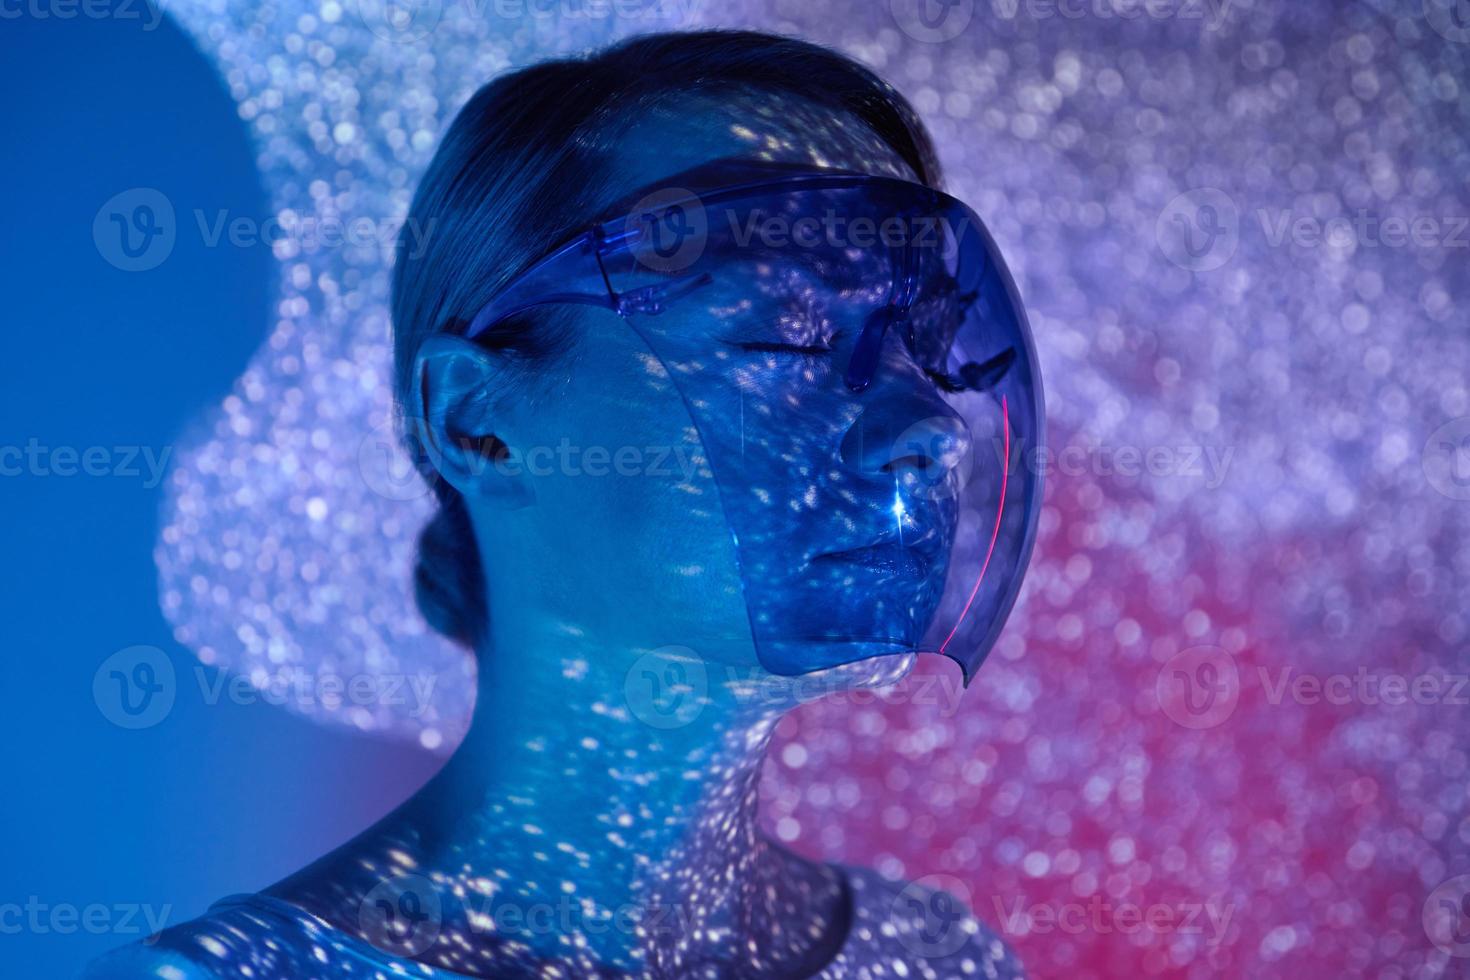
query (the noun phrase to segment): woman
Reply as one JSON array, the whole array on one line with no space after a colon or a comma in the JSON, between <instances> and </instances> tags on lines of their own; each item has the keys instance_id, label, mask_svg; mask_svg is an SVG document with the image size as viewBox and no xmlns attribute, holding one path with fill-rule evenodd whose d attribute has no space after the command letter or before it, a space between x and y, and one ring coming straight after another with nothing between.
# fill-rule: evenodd
<instances>
[{"instance_id":1,"label":"woman","mask_svg":"<svg viewBox=\"0 0 1470 980\"><path fill-rule=\"evenodd\" d=\"M709 977L1015 976L1015 959L949 894L799 857L762 836L756 821L757 775L773 727L783 712L814 695L900 681L921 649L939 650L973 672L1012 605L1033 535L1038 486L1014 461L1036 445L1039 406L1028 336L1003 265L975 216L941 193L930 140L905 101L863 67L814 45L749 32L641 36L585 59L546 62L490 82L458 114L417 192L408 220L431 231L412 251L400 249L393 285L397 392L407 441L442 505L420 540L419 605L434 626L477 652L480 685L473 727L449 764L412 799L351 842L260 894L223 900L202 917L98 961L93 977L600 976Z\"/></svg>"}]
</instances>

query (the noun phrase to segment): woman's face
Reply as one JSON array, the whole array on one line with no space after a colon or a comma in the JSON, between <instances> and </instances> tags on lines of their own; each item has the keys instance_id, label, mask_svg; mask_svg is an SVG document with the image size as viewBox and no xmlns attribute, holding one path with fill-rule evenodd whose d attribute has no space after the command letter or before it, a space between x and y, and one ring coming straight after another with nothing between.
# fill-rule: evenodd
<instances>
[{"instance_id":1,"label":"woman's face","mask_svg":"<svg viewBox=\"0 0 1470 980\"><path fill-rule=\"evenodd\" d=\"M752 249L721 267L725 272L656 318L623 319L608 311L577 307L570 329L572 344L519 403L507 442L535 506L475 515L487 570L491 622L535 613L548 625L645 650L684 646L741 681L766 674L761 664L795 674L890 654L887 679L925 632L943 589L956 518L952 496L927 492L948 460L963 455L963 427L896 335L885 343L873 382L859 394L844 383L843 370L878 285L862 282L872 270L856 261L841 288L804 253ZM913 179L898 156L853 120L837 120L805 104L761 97L650 117L626 135L623 191L654 185L711 160L732 158L821 166ZM547 554L567 556L555 564L524 556ZM914 445L948 448L916 455Z\"/></svg>"}]
</instances>

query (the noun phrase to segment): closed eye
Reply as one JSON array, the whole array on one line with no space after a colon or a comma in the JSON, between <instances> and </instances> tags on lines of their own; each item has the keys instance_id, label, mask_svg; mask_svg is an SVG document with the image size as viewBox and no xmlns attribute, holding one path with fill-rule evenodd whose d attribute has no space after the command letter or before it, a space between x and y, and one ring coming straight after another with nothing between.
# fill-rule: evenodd
<instances>
[{"instance_id":1,"label":"closed eye","mask_svg":"<svg viewBox=\"0 0 1470 980\"><path fill-rule=\"evenodd\" d=\"M926 373L939 389L948 393L956 393L967 390L967 386L962 380L944 372L930 369L926 369Z\"/></svg>"},{"instance_id":2,"label":"closed eye","mask_svg":"<svg viewBox=\"0 0 1470 980\"><path fill-rule=\"evenodd\" d=\"M932 370L926 371L939 388L949 393L964 391L985 391L995 387L1016 361L1015 348L1008 348L982 363L970 362L961 365L957 373L951 373Z\"/></svg>"},{"instance_id":3,"label":"closed eye","mask_svg":"<svg viewBox=\"0 0 1470 980\"><path fill-rule=\"evenodd\" d=\"M798 345L775 342L753 341L735 343L739 349L751 352L770 353L782 353L809 356L816 356L834 353L834 347L819 345Z\"/></svg>"}]
</instances>

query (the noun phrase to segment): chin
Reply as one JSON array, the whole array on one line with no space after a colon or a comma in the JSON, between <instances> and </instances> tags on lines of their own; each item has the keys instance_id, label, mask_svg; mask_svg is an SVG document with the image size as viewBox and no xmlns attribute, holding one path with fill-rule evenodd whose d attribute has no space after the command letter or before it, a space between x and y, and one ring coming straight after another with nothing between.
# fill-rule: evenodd
<instances>
[{"instance_id":1,"label":"chin","mask_svg":"<svg viewBox=\"0 0 1470 980\"><path fill-rule=\"evenodd\" d=\"M911 672L918 660L912 643L903 641L879 641L824 640L783 645L782 656L790 661L804 662L810 666L800 672L782 678L791 685L796 703L807 703L833 693L883 687L900 681Z\"/></svg>"},{"instance_id":2,"label":"chin","mask_svg":"<svg viewBox=\"0 0 1470 980\"><path fill-rule=\"evenodd\" d=\"M826 669L820 673L832 680L834 689L848 690L881 687L901 681L913 670L917 660L917 654L913 652L912 645L879 644L857 644L854 654L864 658Z\"/></svg>"},{"instance_id":3,"label":"chin","mask_svg":"<svg viewBox=\"0 0 1470 980\"><path fill-rule=\"evenodd\" d=\"M774 673L793 677L818 674L848 664L870 671L907 660L908 670L937 611L938 596L927 593L919 597L886 602L856 593L820 593L813 591L804 595L801 603L782 602L782 606L756 621L762 663ZM861 668L870 662L881 665Z\"/></svg>"}]
</instances>

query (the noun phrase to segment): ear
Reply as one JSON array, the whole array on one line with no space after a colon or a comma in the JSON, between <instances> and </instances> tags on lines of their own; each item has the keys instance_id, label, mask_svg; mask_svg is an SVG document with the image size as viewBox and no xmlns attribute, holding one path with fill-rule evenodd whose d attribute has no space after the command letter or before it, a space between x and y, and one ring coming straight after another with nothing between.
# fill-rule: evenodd
<instances>
[{"instance_id":1,"label":"ear","mask_svg":"<svg viewBox=\"0 0 1470 980\"><path fill-rule=\"evenodd\" d=\"M495 355L460 337L440 333L427 339L416 353L413 366L408 421L435 470L464 497L506 510L520 509L534 502L534 491L519 461L522 457L509 433L511 419L496 410L498 395L506 387L505 366Z\"/></svg>"}]
</instances>

